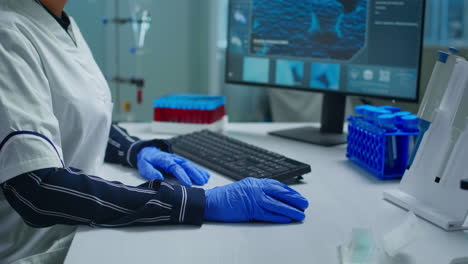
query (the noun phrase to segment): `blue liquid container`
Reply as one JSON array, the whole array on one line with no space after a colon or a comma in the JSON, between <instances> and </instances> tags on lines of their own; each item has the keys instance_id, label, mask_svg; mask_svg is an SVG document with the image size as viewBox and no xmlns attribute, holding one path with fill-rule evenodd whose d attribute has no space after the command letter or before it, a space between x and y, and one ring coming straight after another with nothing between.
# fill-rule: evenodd
<instances>
[{"instance_id":1,"label":"blue liquid container","mask_svg":"<svg viewBox=\"0 0 468 264\"><path fill-rule=\"evenodd\" d=\"M398 159L398 154L396 136L394 135L388 135L386 138L386 147L385 160L385 164L388 169L394 169L396 160ZM378 126L384 129L387 134L393 134L398 131L397 126L397 119L395 115L391 114L386 114L378 116Z\"/></svg>"},{"instance_id":2,"label":"blue liquid container","mask_svg":"<svg viewBox=\"0 0 468 264\"><path fill-rule=\"evenodd\" d=\"M415 115L406 115L402 117L401 116L401 120L402 130L409 133L418 133L418 134L412 135L409 136L408 156L411 157L411 156L414 151L416 144L419 133L419 125L418 127L419 122L419 118Z\"/></svg>"}]
</instances>

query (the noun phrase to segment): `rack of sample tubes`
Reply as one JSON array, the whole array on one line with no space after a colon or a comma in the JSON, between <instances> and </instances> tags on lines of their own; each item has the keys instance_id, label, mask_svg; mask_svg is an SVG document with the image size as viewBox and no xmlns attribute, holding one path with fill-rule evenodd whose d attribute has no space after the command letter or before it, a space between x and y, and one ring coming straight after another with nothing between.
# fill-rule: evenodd
<instances>
[{"instance_id":1,"label":"rack of sample tubes","mask_svg":"<svg viewBox=\"0 0 468 264\"><path fill-rule=\"evenodd\" d=\"M153 132L162 132L172 134L182 134L207 129L215 131L222 131L227 123L227 118L225 110L225 104L226 100L224 96L199 95L193 94L173 94L153 100L154 118L152 128Z\"/></svg>"},{"instance_id":2,"label":"rack of sample tubes","mask_svg":"<svg viewBox=\"0 0 468 264\"><path fill-rule=\"evenodd\" d=\"M402 177L407 167L408 159L412 152L417 138L419 134L418 123L419 120L417 116L393 106L382 106L378 107L369 105L361 105L355 107L355 115L349 117L347 155L349 159L381 180L398 178Z\"/></svg>"}]
</instances>

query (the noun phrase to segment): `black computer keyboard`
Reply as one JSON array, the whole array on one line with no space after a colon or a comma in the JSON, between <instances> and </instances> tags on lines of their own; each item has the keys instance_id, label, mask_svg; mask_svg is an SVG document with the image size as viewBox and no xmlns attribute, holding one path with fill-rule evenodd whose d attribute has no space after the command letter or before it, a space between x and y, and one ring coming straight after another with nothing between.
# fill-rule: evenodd
<instances>
[{"instance_id":1,"label":"black computer keyboard","mask_svg":"<svg viewBox=\"0 0 468 264\"><path fill-rule=\"evenodd\" d=\"M226 176L239 180L247 177L262 178L270 178L289 183L294 180L300 180L304 174L308 173L312 170L309 165L286 157L281 155L232 138L225 135L207 130L179 136L170 139L174 152L199 164Z\"/></svg>"}]
</instances>

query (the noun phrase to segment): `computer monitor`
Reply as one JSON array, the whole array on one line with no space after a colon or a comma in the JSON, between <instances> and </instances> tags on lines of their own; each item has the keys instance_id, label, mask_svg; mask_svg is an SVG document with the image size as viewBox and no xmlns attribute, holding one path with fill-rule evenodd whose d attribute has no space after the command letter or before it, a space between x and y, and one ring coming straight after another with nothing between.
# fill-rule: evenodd
<instances>
[{"instance_id":1,"label":"computer monitor","mask_svg":"<svg viewBox=\"0 0 468 264\"><path fill-rule=\"evenodd\" d=\"M309 128L270 132L272 134L324 145L334 145L346 142L346 136L343 132L346 99L347 95L367 96L407 101L418 101L419 97L418 91L422 49L425 0L393 0L389 1L367 0L229 0L229 9L228 48L226 54L226 82L231 83L325 93L322 111L321 127L319 131Z\"/></svg>"}]
</instances>

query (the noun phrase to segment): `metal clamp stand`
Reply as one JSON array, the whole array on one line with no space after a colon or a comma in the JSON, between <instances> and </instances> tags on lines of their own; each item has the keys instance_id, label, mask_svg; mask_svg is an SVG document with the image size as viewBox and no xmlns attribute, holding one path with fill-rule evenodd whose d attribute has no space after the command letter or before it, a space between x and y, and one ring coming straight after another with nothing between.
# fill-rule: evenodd
<instances>
[{"instance_id":1,"label":"metal clamp stand","mask_svg":"<svg viewBox=\"0 0 468 264\"><path fill-rule=\"evenodd\" d=\"M143 100L143 89L145 85L145 80L141 78L122 78L117 76L113 78L113 81L120 84L129 84L133 85L137 87L137 100L136 100L138 104L141 104Z\"/></svg>"},{"instance_id":2,"label":"metal clamp stand","mask_svg":"<svg viewBox=\"0 0 468 264\"><path fill-rule=\"evenodd\" d=\"M118 17L120 9L120 5L118 0L115 0L115 4L116 12L117 17L113 18L102 18L102 24L106 25L111 23L117 25L115 28L115 51L116 69L115 76L112 80L116 83L116 95L115 93L117 108L117 115L120 119L121 112L120 105L121 101L120 94L120 84L130 84L136 86L137 90L137 96L136 100L137 104L142 104L143 98L143 88L145 85L145 80L142 78L125 78L121 76L120 69L120 35L119 26L126 24L133 24L135 31L135 25L149 25L151 22L151 16L146 9L141 17L135 14L131 17ZM142 52L138 49L142 47L144 40L144 33L143 37L138 39L143 41L142 43L138 43L136 47L132 47L129 51L137 56L137 71L136 75L139 76L141 75L141 59L140 57ZM145 27L145 33L147 29L148 31L149 26ZM140 6L138 6L138 10L140 10Z\"/></svg>"}]
</instances>

